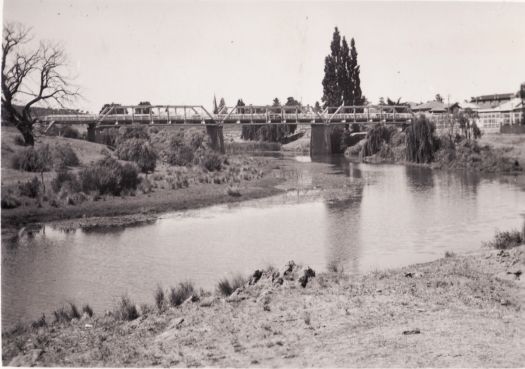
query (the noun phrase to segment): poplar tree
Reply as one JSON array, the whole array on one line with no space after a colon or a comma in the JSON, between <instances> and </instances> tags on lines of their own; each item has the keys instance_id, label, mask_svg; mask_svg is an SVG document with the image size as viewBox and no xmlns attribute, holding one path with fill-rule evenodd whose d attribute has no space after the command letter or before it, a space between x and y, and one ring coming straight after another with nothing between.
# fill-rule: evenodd
<instances>
[{"instance_id":1,"label":"poplar tree","mask_svg":"<svg viewBox=\"0 0 525 369\"><path fill-rule=\"evenodd\" d=\"M351 40L351 53L350 58L351 64L351 68L349 68L349 72L351 81L352 89L352 105L363 105L362 91L360 85L360 67L358 63L357 58L358 54L355 45L355 41L353 37Z\"/></svg>"}]
</instances>

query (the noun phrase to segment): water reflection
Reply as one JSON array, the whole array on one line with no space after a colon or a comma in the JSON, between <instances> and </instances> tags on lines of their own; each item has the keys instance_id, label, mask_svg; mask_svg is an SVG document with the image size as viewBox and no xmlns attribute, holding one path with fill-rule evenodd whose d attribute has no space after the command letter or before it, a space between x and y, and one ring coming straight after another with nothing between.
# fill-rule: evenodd
<instances>
[{"instance_id":1,"label":"water reflection","mask_svg":"<svg viewBox=\"0 0 525 369\"><path fill-rule=\"evenodd\" d=\"M267 265L281 266L291 259L309 265L317 271L324 271L330 264L342 265L347 273L356 273L426 261L441 257L445 251L466 252L479 249L481 241L491 238L495 228L504 229L521 227L521 215L525 210L525 192L511 183L477 175L435 171L426 168L352 163L339 156L287 166L282 175L291 180L290 191L274 197L165 215L155 223L105 232L91 232L79 231L67 233L47 227L28 236L19 237L14 246L2 243L2 321L5 327L21 319L35 319L43 312L50 314L58 305L70 301L80 304L88 302L98 313L112 307L119 296L126 293L138 303L152 303L152 292L160 282L166 288L188 278L204 289L213 289L217 280L226 275L237 272L247 274Z\"/></svg>"}]
</instances>

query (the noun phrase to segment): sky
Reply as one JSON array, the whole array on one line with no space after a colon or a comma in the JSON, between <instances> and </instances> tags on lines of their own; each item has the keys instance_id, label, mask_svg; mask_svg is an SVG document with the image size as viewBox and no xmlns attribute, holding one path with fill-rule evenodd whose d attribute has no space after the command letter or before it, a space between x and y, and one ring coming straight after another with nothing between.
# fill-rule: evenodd
<instances>
[{"instance_id":1,"label":"sky","mask_svg":"<svg viewBox=\"0 0 525 369\"><path fill-rule=\"evenodd\" d=\"M270 104L276 96L283 102L290 95L305 104L312 104L321 99L325 57L329 52L333 30L336 25L344 37L355 38L361 72L361 89L370 102L377 103L380 97L419 102L431 101L437 93L452 101L462 101L476 95L515 92L525 79L525 3L425 2L187 2L163 0L4 0L3 22L20 22L33 28L34 42L45 40L60 42L68 54L71 72L84 97L76 102L76 108L97 112L104 103L136 104L145 100L158 104L212 106L213 96L224 97L228 106L234 105L240 97L248 104L261 105Z\"/></svg>"}]
</instances>

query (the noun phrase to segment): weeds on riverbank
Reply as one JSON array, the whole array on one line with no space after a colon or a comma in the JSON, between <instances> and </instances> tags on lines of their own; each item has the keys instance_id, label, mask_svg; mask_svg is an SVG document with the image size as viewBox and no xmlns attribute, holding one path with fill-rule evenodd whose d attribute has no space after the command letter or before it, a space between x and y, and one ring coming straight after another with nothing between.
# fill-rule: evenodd
<instances>
[{"instance_id":1,"label":"weeds on riverbank","mask_svg":"<svg viewBox=\"0 0 525 369\"><path fill-rule=\"evenodd\" d=\"M177 288L171 287L169 297L169 302L171 306L178 306L180 305L194 294L195 290L192 282L187 281L179 283Z\"/></svg>"},{"instance_id":2,"label":"weeds on riverbank","mask_svg":"<svg viewBox=\"0 0 525 369\"><path fill-rule=\"evenodd\" d=\"M239 288L243 286L246 283L246 279L240 275L235 275L231 280L227 278L226 277L220 280L217 285L217 291L220 295L228 297L229 296Z\"/></svg>"},{"instance_id":3,"label":"weeds on riverbank","mask_svg":"<svg viewBox=\"0 0 525 369\"><path fill-rule=\"evenodd\" d=\"M126 321L130 321L138 318L139 314L136 305L126 296L122 296L120 301L115 311L115 317L121 320Z\"/></svg>"},{"instance_id":4,"label":"weeds on riverbank","mask_svg":"<svg viewBox=\"0 0 525 369\"><path fill-rule=\"evenodd\" d=\"M505 231L496 231L494 239L486 243L487 246L493 248L502 250L503 249L509 249L520 245L525 242L525 223L521 232L517 230Z\"/></svg>"}]
</instances>

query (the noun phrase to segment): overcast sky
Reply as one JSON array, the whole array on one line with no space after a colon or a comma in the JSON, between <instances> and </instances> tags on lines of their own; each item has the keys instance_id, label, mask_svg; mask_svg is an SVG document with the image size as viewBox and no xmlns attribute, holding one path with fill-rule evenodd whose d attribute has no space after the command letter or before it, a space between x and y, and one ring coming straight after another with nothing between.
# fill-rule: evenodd
<instances>
[{"instance_id":1,"label":"overcast sky","mask_svg":"<svg viewBox=\"0 0 525 369\"><path fill-rule=\"evenodd\" d=\"M432 99L437 92L453 101L460 101L480 94L515 92L525 80L525 3L470 3L250 2L180 2L165 0L103 0L4 0L4 21L18 21L32 27L36 38L60 41L68 53L73 73L85 99L78 102L78 108L96 111L106 102L133 104L145 99L155 104L201 104L210 108L214 94L225 98L228 105L234 105L239 97L249 104L269 104L275 96L284 101L289 95L309 105L321 99L324 58L328 53L334 27L338 26L343 36L355 38L361 67L361 88L368 99L375 103L381 96L418 102Z\"/></svg>"}]
</instances>

